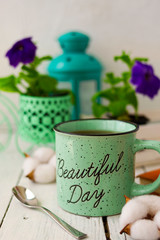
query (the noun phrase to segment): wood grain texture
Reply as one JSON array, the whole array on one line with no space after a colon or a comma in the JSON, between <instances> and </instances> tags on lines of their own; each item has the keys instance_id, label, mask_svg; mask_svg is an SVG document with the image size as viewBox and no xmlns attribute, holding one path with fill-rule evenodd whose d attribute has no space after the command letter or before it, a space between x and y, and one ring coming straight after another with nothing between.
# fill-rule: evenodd
<instances>
[{"instance_id":1,"label":"wood grain texture","mask_svg":"<svg viewBox=\"0 0 160 240\"><path fill-rule=\"evenodd\" d=\"M26 240L30 239L46 240L70 240L75 239L61 229L53 220L42 212L37 210L27 208L23 206L13 197L10 206L3 223L1 228L0 235L0 240L22 240L20 239ZM88 235L87 239L98 240L106 240L102 218L90 218L74 215L65 211L58 207L56 193L56 184L37 184L32 182L28 179L23 176L19 183L19 184L29 188L35 193L41 204L49 209L59 216L74 227ZM11 187L9 190L11 195Z\"/></svg>"},{"instance_id":2,"label":"wood grain texture","mask_svg":"<svg viewBox=\"0 0 160 240\"><path fill-rule=\"evenodd\" d=\"M17 182L21 173L21 168L23 161L23 157L20 155L15 147L14 139L13 138L12 142L5 152L0 153L0 224L2 224L3 219L10 200L11 198L11 189L14 184L15 186Z\"/></svg>"},{"instance_id":3,"label":"wood grain texture","mask_svg":"<svg viewBox=\"0 0 160 240\"><path fill-rule=\"evenodd\" d=\"M88 235L88 240L105 240L106 238L102 218L90 218L79 216L66 212L58 206L56 188L56 183L52 184L37 184L32 182L28 179L21 175L21 171L24 158L21 156L16 148L15 140L13 136L10 146L4 153L0 153L0 189L1 193L0 202L0 223L1 221L0 236L1 240L48 240L73 240L74 238L69 235L64 231L49 217L42 212L38 210L29 209L21 205L12 195L11 191L12 187L18 183L30 188L35 194L39 200L40 204L44 206L52 211L74 227ZM107 217L107 223L111 240L133 240L129 236L124 234L120 235L119 222L119 215ZM160 139L159 132L160 126L157 122L140 128L140 131L136 137L141 138L158 140ZM140 152L143 161L141 161L140 167L136 169L136 175L137 175L146 171L152 170L160 167L160 164L155 165L154 163L150 166L146 167L144 159L150 155L145 155L145 151L142 152ZM151 156L153 158L152 153ZM138 179L136 179L137 183Z\"/></svg>"}]
</instances>

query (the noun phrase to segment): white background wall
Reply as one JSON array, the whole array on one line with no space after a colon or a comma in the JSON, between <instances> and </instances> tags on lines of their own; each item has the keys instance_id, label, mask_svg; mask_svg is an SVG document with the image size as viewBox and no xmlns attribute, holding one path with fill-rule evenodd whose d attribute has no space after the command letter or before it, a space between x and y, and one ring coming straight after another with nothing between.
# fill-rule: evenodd
<instances>
[{"instance_id":1,"label":"white background wall","mask_svg":"<svg viewBox=\"0 0 160 240\"><path fill-rule=\"evenodd\" d=\"M113 56L118 55L124 50L132 53L132 56L148 57L155 70L156 74L160 77L160 0L136 0L132 1L126 0L0 0L0 76L4 76L9 74L15 72L13 68L9 66L8 61L4 56L6 52L14 42L24 37L32 36L33 40L37 42L39 55L49 54L54 56L59 55L61 51L57 41L57 37L62 34L69 31L74 30L80 31L87 34L92 38L88 52L98 57L98 58L106 68L105 71L115 71L117 74L124 69L122 63L114 63ZM155 109L159 108L160 93L152 102L148 97L139 96L139 106L140 110L149 109ZM18 98L16 94L6 94L12 99L18 104Z\"/></svg>"}]
</instances>

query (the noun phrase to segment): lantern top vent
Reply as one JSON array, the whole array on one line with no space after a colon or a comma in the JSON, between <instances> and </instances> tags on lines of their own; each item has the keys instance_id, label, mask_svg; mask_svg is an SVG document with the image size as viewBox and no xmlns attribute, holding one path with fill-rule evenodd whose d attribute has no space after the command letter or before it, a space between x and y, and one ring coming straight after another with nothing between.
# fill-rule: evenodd
<instances>
[{"instance_id":1,"label":"lantern top vent","mask_svg":"<svg viewBox=\"0 0 160 240\"><path fill-rule=\"evenodd\" d=\"M89 37L86 35L82 33L72 31L65 34L59 37L58 40L63 51L63 54L53 59L50 63L48 69L49 75L55 77L55 73L73 73L100 72L102 68L100 63L94 56L90 55L88 55L85 51L89 43Z\"/></svg>"},{"instance_id":2,"label":"lantern top vent","mask_svg":"<svg viewBox=\"0 0 160 240\"><path fill-rule=\"evenodd\" d=\"M64 52L84 52L87 47L89 43L89 37L86 35L82 33L76 32L72 32L74 31L70 32L69 32L59 37L58 40L60 44L60 45Z\"/></svg>"}]
</instances>

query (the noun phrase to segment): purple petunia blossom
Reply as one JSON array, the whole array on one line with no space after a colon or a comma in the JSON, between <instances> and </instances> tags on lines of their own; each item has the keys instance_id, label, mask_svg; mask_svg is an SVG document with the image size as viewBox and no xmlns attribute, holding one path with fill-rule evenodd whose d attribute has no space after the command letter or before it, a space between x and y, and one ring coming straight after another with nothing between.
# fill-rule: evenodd
<instances>
[{"instance_id":1,"label":"purple petunia blossom","mask_svg":"<svg viewBox=\"0 0 160 240\"><path fill-rule=\"evenodd\" d=\"M13 65L11 66L15 67L20 63L26 64L30 63L34 60L36 51L36 47L32 41L31 42L31 37L27 38L25 38L21 40L16 42L8 52L6 53L6 57L10 58L9 59L10 65Z\"/></svg>"},{"instance_id":2,"label":"purple petunia blossom","mask_svg":"<svg viewBox=\"0 0 160 240\"><path fill-rule=\"evenodd\" d=\"M154 72L152 66L136 61L132 69L132 74L130 82L134 85L136 85L136 92L139 93L146 95L152 99L158 92L160 88L160 80L156 75L155 77Z\"/></svg>"}]
</instances>

